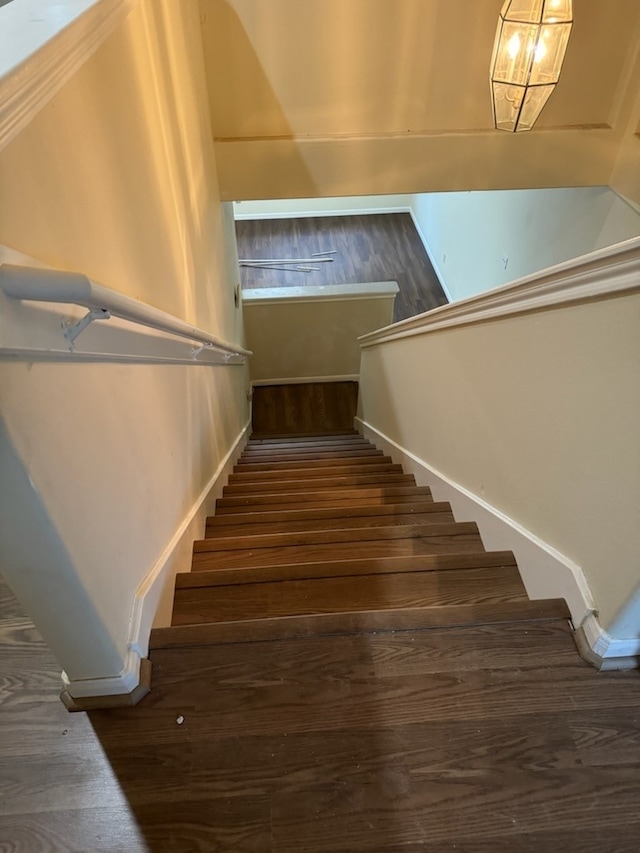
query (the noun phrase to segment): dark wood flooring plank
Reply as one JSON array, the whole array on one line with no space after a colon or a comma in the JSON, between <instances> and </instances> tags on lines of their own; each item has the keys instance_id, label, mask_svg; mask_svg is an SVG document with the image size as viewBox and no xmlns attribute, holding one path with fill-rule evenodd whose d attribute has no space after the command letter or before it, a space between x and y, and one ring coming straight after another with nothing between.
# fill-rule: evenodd
<instances>
[{"instance_id":1,"label":"dark wood flooring plank","mask_svg":"<svg viewBox=\"0 0 640 853\"><path fill-rule=\"evenodd\" d=\"M373 844L417 843L427 838L433 841L503 836L515 840L520 833L561 831L573 825L577 828L610 826L615 829L622 821L634 822L640 829L640 816L631 821L619 801L640 795L640 783L631 770L595 773L587 768L573 769L554 768L534 771L505 770L429 780L412 780L410 785L403 785L402 775L362 785L348 784L315 786L292 796L278 795L273 799L273 851L297 851L303 849L320 853L331 853L339 848L357 851L371 850Z\"/></svg>"},{"instance_id":2,"label":"dark wood flooring plank","mask_svg":"<svg viewBox=\"0 0 640 853\"><path fill-rule=\"evenodd\" d=\"M400 290L395 300L394 321L409 317L448 302L409 213L362 215L269 220L238 220L236 224L239 256L243 258L260 257L308 257L317 251L337 250L331 263L318 264L320 270L307 274L291 271L278 271L241 268L242 287L250 288L337 284L392 280L397 282Z\"/></svg>"}]
</instances>

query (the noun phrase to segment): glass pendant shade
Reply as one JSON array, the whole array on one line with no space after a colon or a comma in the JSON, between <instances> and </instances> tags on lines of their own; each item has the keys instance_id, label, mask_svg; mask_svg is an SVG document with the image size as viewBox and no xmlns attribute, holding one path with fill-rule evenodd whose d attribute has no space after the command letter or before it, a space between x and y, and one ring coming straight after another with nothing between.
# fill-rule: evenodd
<instances>
[{"instance_id":1,"label":"glass pendant shade","mask_svg":"<svg viewBox=\"0 0 640 853\"><path fill-rule=\"evenodd\" d=\"M494 123L496 128L512 132L531 130L559 79L573 22L572 0L506 0L500 13L492 57L490 74Z\"/></svg>"}]
</instances>

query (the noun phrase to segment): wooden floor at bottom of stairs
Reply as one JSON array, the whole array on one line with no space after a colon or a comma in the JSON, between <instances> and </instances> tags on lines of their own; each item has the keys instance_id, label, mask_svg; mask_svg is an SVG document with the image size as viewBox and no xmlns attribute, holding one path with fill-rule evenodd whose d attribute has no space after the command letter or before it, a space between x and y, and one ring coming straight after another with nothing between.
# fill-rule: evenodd
<instances>
[{"instance_id":1,"label":"wooden floor at bottom of stairs","mask_svg":"<svg viewBox=\"0 0 640 853\"><path fill-rule=\"evenodd\" d=\"M640 678L637 672L599 673L578 657L566 619L531 625L503 625L449 630L413 631L153 651L153 691L135 708L70 715L59 701L59 667L11 595L0 585L0 668L3 674L0 773L3 781L0 827L1 849L18 853L81 851L104 853L404 853L637 853L640 779Z\"/></svg>"}]
</instances>

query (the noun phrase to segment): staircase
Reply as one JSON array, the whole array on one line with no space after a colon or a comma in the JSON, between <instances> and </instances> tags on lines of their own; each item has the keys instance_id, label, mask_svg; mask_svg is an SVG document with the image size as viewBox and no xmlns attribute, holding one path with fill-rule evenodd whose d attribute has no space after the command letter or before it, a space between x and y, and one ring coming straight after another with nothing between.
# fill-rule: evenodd
<instances>
[{"instance_id":1,"label":"staircase","mask_svg":"<svg viewBox=\"0 0 640 853\"><path fill-rule=\"evenodd\" d=\"M247 445L216 507L216 514L207 520L206 538L194 544L192 572L177 575L172 626L152 631L151 649L244 642L325 635L553 620L570 616L563 600L528 601L512 552L486 552L475 523L455 521L449 503L434 502L429 488L416 486L415 479L355 431L278 437L254 435Z\"/></svg>"}]
</instances>

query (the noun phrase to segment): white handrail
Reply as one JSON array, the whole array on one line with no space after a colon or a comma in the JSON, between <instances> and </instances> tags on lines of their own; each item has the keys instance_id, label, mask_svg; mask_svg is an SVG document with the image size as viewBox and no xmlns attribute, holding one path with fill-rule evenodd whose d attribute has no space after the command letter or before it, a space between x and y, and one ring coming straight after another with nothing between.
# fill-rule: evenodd
<instances>
[{"instance_id":1,"label":"white handrail","mask_svg":"<svg viewBox=\"0 0 640 853\"><path fill-rule=\"evenodd\" d=\"M640 290L640 238L634 238L577 258L566 261L486 292L439 307L367 334L358 338L361 348L372 347L380 344L459 326L491 321L533 311L545 310L588 300L607 298L613 295Z\"/></svg>"},{"instance_id":2,"label":"white handrail","mask_svg":"<svg viewBox=\"0 0 640 853\"><path fill-rule=\"evenodd\" d=\"M6 296L16 300L68 304L73 304L87 308L89 312L86 317L66 330L65 336L70 343L93 321L115 316L128 321L187 339L201 345L200 349L217 349L234 356L251 356L252 352L222 339L160 310L94 282L82 274L4 264L0 268L0 289Z\"/></svg>"}]
</instances>

